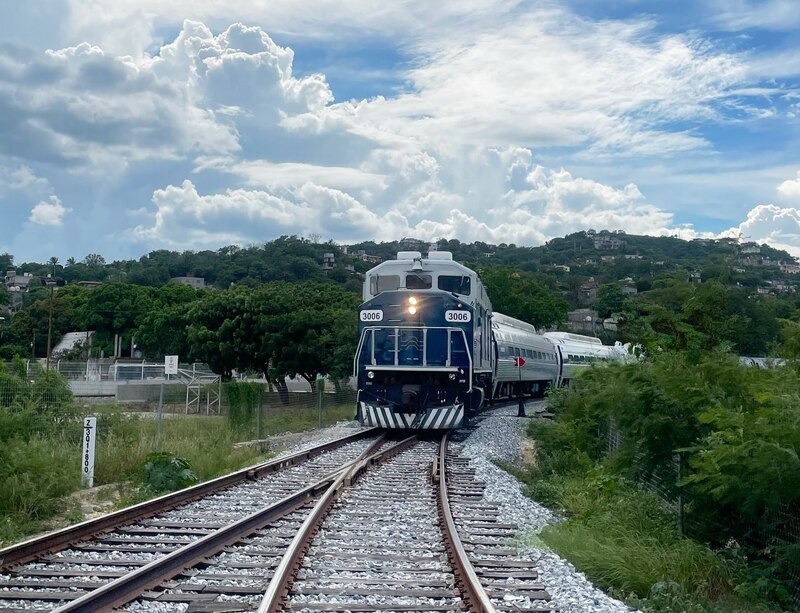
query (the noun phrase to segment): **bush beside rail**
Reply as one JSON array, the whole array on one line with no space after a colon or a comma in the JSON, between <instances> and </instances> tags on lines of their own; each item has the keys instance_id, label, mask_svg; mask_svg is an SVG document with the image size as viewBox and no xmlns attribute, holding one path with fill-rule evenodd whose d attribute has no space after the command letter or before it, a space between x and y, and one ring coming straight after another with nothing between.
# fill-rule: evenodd
<instances>
[{"instance_id":1,"label":"bush beside rail","mask_svg":"<svg viewBox=\"0 0 800 613\"><path fill-rule=\"evenodd\" d=\"M573 389L550 395L555 424L533 426L532 435L539 441L539 466L527 475L533 497L566 509L574 519L543 534L544 540L573 559L592 578L639 599L651 597L680 603L679 592L701 607L723 606L719 611L754 610L757 601L792 608L800 605L800 547L797 543L800 501L798 453L800 446L800 380L796 366L764 371L740 366L735 357L720 352L694 360L687 355L665 354L643 363L589 370ZM652 515L641 485L652 487L663 498L659 513L665 532L641 520ZM634 504L643 507L631 523L620 510ZM734 603L736 595L747 598L745 609ZM702 543L708 543L718 555L710 557ZM678 526L695 541L680 537ZM732 598L734 604L718 604Z\"/></svg>"}]
</instances>

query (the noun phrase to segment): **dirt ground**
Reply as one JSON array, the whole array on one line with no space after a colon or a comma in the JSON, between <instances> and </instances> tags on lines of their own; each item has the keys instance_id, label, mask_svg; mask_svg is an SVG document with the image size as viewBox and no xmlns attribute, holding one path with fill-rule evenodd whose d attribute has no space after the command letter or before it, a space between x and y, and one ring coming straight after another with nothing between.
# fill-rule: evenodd
<instances>
[{"instance_id":1,"label":"dirt ground","mask_svg":"<svg viewBox=\"0 0 800 613\"><path fill-rule=\"evenodd\" d=\"M527 438L522 440L521 451L521 460L524 468L535 468L538 466L537 453L537 445L535 440Z\"/></svg>"}]
</instances>

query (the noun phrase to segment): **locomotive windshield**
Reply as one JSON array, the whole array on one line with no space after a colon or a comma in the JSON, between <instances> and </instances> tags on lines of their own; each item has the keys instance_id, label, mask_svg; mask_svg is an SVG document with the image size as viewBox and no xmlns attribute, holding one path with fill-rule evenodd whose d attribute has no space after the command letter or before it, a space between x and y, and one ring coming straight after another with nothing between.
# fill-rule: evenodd
<instances>
[{"instance_id":1,"label":"locomotive windshield","mask_svg":"<svg viewBox=\"0 0 800 613\"><path fill-rule=\"evenodd\" d=\"M406 274L406 288L416 290L431 289L432 285L432 279L430 275L426 274Z\"/></svg>"},{"instance_id":2,"label":"locomotive windshield","mask_svg":"<svg viewBox=\"0 0 800 613\"><path fill-rule=\"evenodd\" d=\"M455 367L468 368L470 363L464 331L444 328L410 327L398 328L385 328L365 329L358 360L361 365L386 366Z\"/></svg>"},{"instance_id":3,"label":"locomotive windshield","mask_svg":"<svg viewBox=\"0 0 800 613\"><path fill-rule=\"evenodd\" d=\"M438 289L445 291L463 295L469 295L471 291L471 281L470 277L461 275L440 275L438 278Z\"/></svg>"},{"instance_id":4,"label":"locomotive windshield","mask_svg":"<svg viewBox=\"0 0 800 613\"><path fill-rule=\"evenodd\" d=\"M374 296L382 292L399 289L400 285L400 275L375 275L370 278L370 293Z\"/></svg>"}]
</instances>

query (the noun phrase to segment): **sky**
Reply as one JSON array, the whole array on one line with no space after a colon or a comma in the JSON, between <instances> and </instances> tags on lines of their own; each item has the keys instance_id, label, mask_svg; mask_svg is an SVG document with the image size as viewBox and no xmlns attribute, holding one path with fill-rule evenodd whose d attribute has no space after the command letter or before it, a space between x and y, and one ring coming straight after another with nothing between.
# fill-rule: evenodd
<instances>
[{"instance_id":1,"label":"sky","mask_svg":"<svg viewBox=\"0 0 800 613\"><path fill-rule=\"evenodd\" d=\"M651 0L465 0L446 4L417 0L251 0L234 3L217 0L44 0L0 3L0 251L13 254L17 263L100 254L108 260L138 258L154 249L199 250L260 244L286 234L342 243L410 237L538 246L553 237L591 228L687 238L733 236L800 253L800 19L797 0L719 0L666 2Z\"/></svg>"}]
</instances>

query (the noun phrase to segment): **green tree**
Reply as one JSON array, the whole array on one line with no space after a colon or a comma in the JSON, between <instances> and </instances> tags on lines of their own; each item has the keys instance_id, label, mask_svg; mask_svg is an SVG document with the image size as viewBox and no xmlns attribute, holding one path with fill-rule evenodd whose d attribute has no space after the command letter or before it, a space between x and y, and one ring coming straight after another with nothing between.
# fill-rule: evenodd
<instances>
[{"instance_id":1,"label":"green tree","mask_svg":"<svg viewBox=\"0 0 800 613\"><path fill-rule=\"evenodd\" d=\"M598 299L595 305L601 317L608 317L613 313L618 313L623 311L625 303L625 296L619 283L602 284L598 289Z\"/></svg>"},{"instance_id":2,"label":"green tree","mask_svg":"<svg viewBox=\"0 0 800 613\"><path fill-rule=\"evenodd\" d=\"M551 327L565 320L569 306L562 296L542 282L540 278L529 272L519 272L507 266L498 266L480 270L481 279L485 285L495 311L514 317L540 327Z\"/></svg>"},{"instance_id":3,"label":"green tree","mask_svg":"<svg viewBox=\"0 0 800 613\"><path fill-rule=\"evenodd\" d=\"M246 338L247 330L245 321L250 317L247 313L249 298L252 290L244 287L236 287L227 291L205 293L201 299L191 303L187 311L186 318L188 325L186 329L189 358L206 363L226 380L230 380L236 368L247 368L248 350L243 346L254 339Z\"/></svg>"},{"instance_id":4,"label":"green tree","mask_svg":"<svg viewBox=\"0 0 800 613\"><path fill-rule=\"evenodd\" d=\"M94 253L90 253L83 259L83 264L91 268L103 268L106 264L105 258L102 255Z\"/></svg>"}]
</instances>

